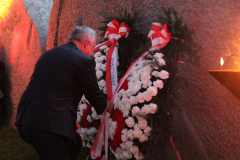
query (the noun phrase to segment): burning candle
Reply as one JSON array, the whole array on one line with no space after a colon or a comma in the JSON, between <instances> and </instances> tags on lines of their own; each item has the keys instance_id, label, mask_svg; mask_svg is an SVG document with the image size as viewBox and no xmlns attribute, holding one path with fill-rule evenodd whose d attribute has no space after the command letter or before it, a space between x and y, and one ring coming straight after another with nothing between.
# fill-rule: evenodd
<instances>
[{"instance_id":1,"label":"burning candle","mask_svg":"<svg viewBox=\"0 0 240 160\"><path fill-rule=\"evenodd\" d=\"M221 67L221 70L224 63L224 61L222 57L221 57L220 61Z\"/></svg>"}]
</instances>

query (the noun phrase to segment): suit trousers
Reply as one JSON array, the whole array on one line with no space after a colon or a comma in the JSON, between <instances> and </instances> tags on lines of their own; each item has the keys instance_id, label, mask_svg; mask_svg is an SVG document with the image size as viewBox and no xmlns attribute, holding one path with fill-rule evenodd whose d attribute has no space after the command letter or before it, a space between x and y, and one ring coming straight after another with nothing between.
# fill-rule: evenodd
<instances>
[{"instance_id":1,"label":"suit trousers","mask_svg":"<svg viewBox=\"0 0 240 160\"><path fill-rule=\"evenodd\" d=\"M62 135L56 134L39 129L33 127L27 126L17 126L18 132L22 139L33 146L37 153L40 160L77 160L79 155L82 143L81 137L79 135L75 135L80 138L79 139L77 143L74 143L71 139L67 137Z\"/></svg>"}]
</instances>

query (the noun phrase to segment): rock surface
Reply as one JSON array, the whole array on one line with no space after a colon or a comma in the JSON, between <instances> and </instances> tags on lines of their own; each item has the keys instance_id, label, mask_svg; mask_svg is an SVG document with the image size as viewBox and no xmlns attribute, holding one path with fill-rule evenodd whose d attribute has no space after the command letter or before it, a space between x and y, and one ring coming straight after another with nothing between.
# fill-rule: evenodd
<instances>
[{"instance_id":1,"label":"rock surface","mask_svg":"<svg viewBox=\"0 0 240 160\"><path fill-rule=\"evenodd\" d=\"M189 0L141 0L134 0L108 1L86 0L77 1L71 0L54 0L50 20L49 32L47 42L47 50L59 45L66 43L72 30L76 26L76 21L81 15L83 20L83 24L97 30L97 27L102 26L98 22L104 19L97 13L103 10L107 10L110 14L117 15L122 14L125 9L131 13L138 12L137 26L146 36L151 28L151 24L162 12L160 7L173 7L183 19L183 20L191 30L195 30L194 39L202 48L198 54L201 55L200 66L192 65L186 60L184 64L179 64L180 75L185 77L188 81L188 85L182 84L176 88L179 94L175 98L175 103L171 108L171 127L173 139L182 159L190 160L221 159L239 159L240 155L239 149L240 137L239 131L240 115L240 100L234 96L223 86L208 73L207 70L214 69L220 69L220 57L224 57L225 63L222 69L228 69L239 68L240 40L240 18L239 14L240 6L240 1L232 0L225 1L207 0L197 0L193 1Z\"/></svg>"},{"instance_id":2,"label":"rock surface","mask_svg":"<svg viewBox=\"0 0 240 160\"><path fill-rule=\"evenodd\" d=\"M11 6L8 11L8 15L1 19L0 20L0 45L1 49L5 51L6 57L6 62L11 68L10 74L10 78L12 85L12 90L10 94L12 99L13 109L13 113L11 123L10 121L10 126L14 126L16 118L16 114L17 108L20 98L28 83L32 74L35 64L37 60L41 54L41 48L37 31L33 22L29 17L26 11L22 0L9 0L8 2L12 2Z\"/></svg>"},{"instance_id":3,"label":"rock surface","mask_svg":"<svg viewBox=\"0 0 240 160\"><path fill-rule=\"evenodd\" d=\"M42 53L46 51L46 45L48 30L49 26L49 22L50 12L53 4L53 0L23 0L25 8L26 8L27 12L30 17L34 22L38 33L41 46Z\"/></svg>"}]
</instances>

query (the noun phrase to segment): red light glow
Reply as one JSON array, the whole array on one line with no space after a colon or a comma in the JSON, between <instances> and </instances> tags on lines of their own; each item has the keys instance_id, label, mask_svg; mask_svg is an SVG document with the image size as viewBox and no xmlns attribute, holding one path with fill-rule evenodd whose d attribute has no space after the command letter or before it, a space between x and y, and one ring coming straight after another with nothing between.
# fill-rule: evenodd
<instances>
[{"instance_id":1,"label":"red light glow","mask_svg":"<svg viewBox=\"0 0 240 160\"><path fill-rule=\"evenodd\" d=\"M12 5L14 2L14 0L0 0L0 23L5 20L9 13Z\"/></svg>"}]
</instances>

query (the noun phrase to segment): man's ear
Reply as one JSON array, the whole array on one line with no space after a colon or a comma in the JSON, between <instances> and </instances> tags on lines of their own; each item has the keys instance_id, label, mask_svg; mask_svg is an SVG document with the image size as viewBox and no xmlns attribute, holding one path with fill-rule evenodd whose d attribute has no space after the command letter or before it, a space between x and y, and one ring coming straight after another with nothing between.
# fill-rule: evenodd
<instances>
[{"instance_id":1,"label":"man's ear","mask_svg":"<svg viewBox=\"0 0 240 160\"><path fill-rule=\"evenodd\" d=\"M84 42L84 47L87 48L89 46L90 42L89 40L86 40L85 44Z\"/></svg>"}]
</instances>

